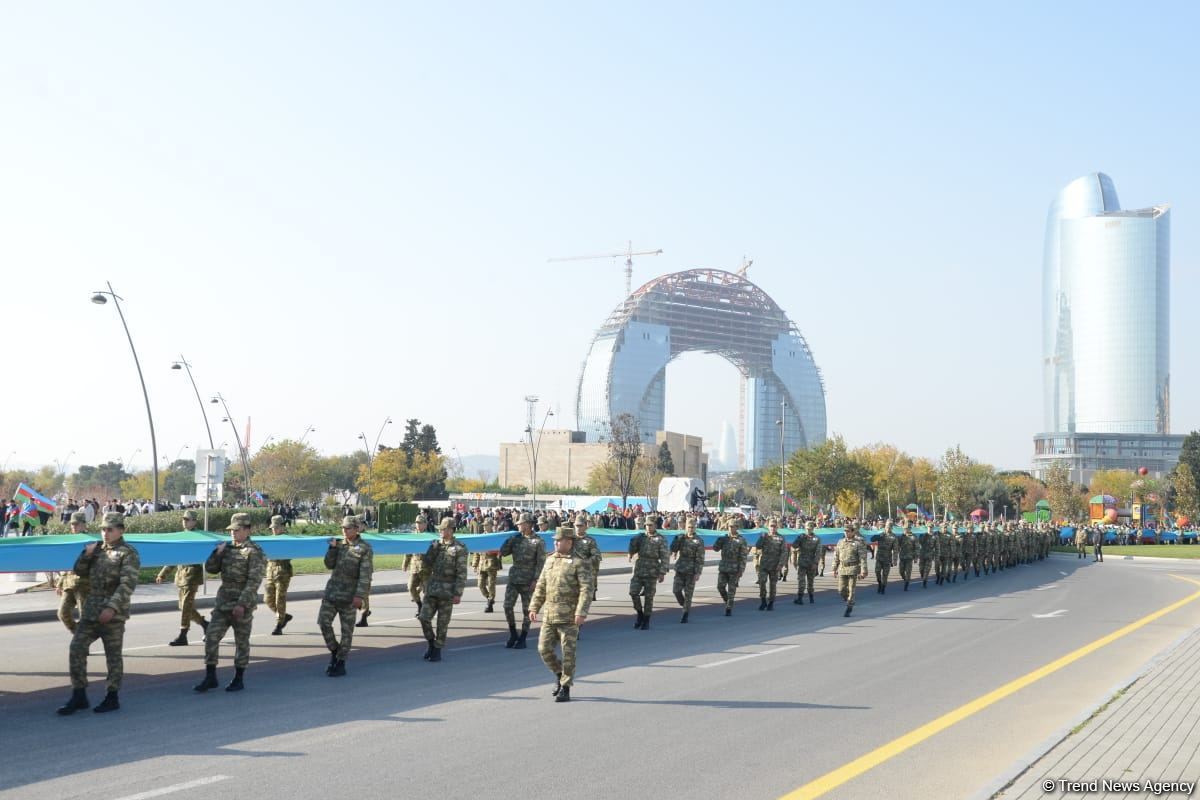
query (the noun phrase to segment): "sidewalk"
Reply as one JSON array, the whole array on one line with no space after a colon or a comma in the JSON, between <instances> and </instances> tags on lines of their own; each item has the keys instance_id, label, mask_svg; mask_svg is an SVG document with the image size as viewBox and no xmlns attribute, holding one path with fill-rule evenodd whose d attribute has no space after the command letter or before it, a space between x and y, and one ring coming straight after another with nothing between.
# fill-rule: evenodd
<instances>
[{"instance_id":1,"label":"sidewalk","mask_svg":"<svg viewBox=\"0 0 1200 800\"><path fill-rule=\"evenodd\" d=\"M1200 681L1196 680L1195 666L1200 660L1200 628L1190 633L1150 665L1149 669L1094 715L1083 727L1067 736L994 797L1010 800L1038 800L1042 798L1173 797L1193 796L1200 773ZM1155 783L1187 782L1191 787L1161 787L1155 792ZM1126 783L1125 787L1106 786L1105 781ZM1059 781L1076 781L1084 785L1071 787ZM1136 782L1137 789L1127 785Z\"/></svg>"}]
</instances>

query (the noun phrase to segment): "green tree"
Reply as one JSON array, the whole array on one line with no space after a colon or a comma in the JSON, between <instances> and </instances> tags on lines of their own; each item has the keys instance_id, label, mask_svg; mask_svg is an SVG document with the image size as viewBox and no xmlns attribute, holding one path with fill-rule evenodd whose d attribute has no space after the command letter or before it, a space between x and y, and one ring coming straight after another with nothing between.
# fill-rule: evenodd
<instances>
[{"instance_id":1,"label":"green tree","mask_svg":"<svg viewBox=\"0 0 1200 800\"><path fill-rule=\"evenodd\" d=\"M616 494L620 494L624 508L638 478L638 461L642 455L643 449L638 420L631 413L623 413L611 421L608 426L608 442L610 473L616 484Z\"/></svg>"},{"instance_id":2,"label":"green tree","mask_svg":"<svg viewBox=\"0 0 1200 800\"><path fill-rule=\"evenodd\" d=\"M1187 464L1193 476L1200 476L1200 431L1193 431L1186 435L1182 443L1179 464Z\"/></svg>"},{"instance_id":3,"label":"green tree","mask_svg":"<svg viewBox=\"0 0 1200 800\"><path fill-rule=\"evenodd\" d=\"M190 459L179 459L172 463L162 476L163 496L168 502L178 502L182 496L191 496L195 494L195 462Z\"/></svg>"},{"instance_id":4,"label":"green tree","mask_svg":"<svg viewBox=\"0 0 1200 800\"><path fill-rule=\"evenodd\" d=\"M317 499L327 487L327 477L324 472L324 463L314 448L295 440L285 439L261 448L252 460L251 467L256 488L277 500L293 503L301 499Z\"/></svg>"},{"instance_id":5,"label":"green tree","mask_svg":"<svg viewBox=\"0 0 1200 800\"><path fill-rule=\"evenodd\" d=\"M666 441L664 440L660 445L658 452L657 465L657 470L665 476L675 476L675 469L671 453Z\"/></svg>"},{"instance_id":6,"label":"green tree","mask_svg":"<svg viewBox=\"0 0 1200 800\"><path fill-rule=\"evenodd\" d=\"M1114 497L1120 501L1126 501L1130 498L1132 484L1137 478L1136 474L1130 470L1111 469L1113 470L1099 470L1094 473L1088 487L1089 495L1096 495L1106 494Z\"/></svg>"},{"instance_id":7,"label":"green tree","mask_svg":"<svg viewBox=\"0 0 1200 800\"><path fill-rule=\"evenodd\" d=\"M843 437L835 434L814 448L798 450L787 461L786 490L798 499L812 497L817 503L828 504L836 502L843 493L848 492L858 498L870 484L871 476L867 467L850 456ZM761 486L765 497L778 497L780 485L780 468L776 465L761 470Z\"/></svg>"},{"instance_id":8,"label":"green tree","mask_svg":"<svg viewBox=\"0 0 1200 800\"><path fill-rule=\"evenodd\" d=\"M447 476L443 456L436 453L415 452L410 464L404 449L390 449L382 452L375 458L371 466L364 464L359 468L358 489L377 501L407 501L415 499L440 499L446 497L445 486Z\"/></svg>"},{"instance_id":9,"label":"green tree","mask_svg":"<svg viewBox=\"0 0 1200 800\"><path fill-rule=\"evenodd\" d=\"M365 450L360 450L350 454L330 456L323 459L322 471L325 477L325 489L331 493L338 495L342 503L347 502L356 489L360 468L367 464L367 454ZM381 453L391 448L381 448Z\"/></svg>"},{"instance_id":10,"label":"green tree","mask_svg":"<svg viewBox=\"0 0 1200 800\"><path fill-rule=\"evenodd\" d=\"M1187 518L1192 524L1196 524L1200 519L1200 490L1198 490L1196 478L1188 463L1181 461L1174 471L1172 480L1175 497L1175 509L1178 514Z\"/></svg>"},{"instance_id":11,"label":"green tree","mask_svg":"<svg viewBox=\"0 0 1200 800\"><path fill-rule=\"evenodd\" d=\"M961 518L966 516L972 510L976 493L975 488L980 476L973 468L976 463L957 446L948 448L942 458L938 475L937 496L940 505L954 512Z\"/></svg>"},{"instance_id":12,"label":"green tree","mask_svg":"<svg viewBox=\"0 0 1200 800\"><path fill-rule=\"evenodd\" d=\"M149 470L144 470L136 473L122 480L119 485L121 497L128 500L141 500L153 498L153 473ZM160 471L159 476L160 490L164 482L165 473Z\"/></svg>"},{"instance_id":13,"label":"green tree","mask_svg":"<svg viewBox=\"0 0 1200 800\"><path fill-rule=\"evenodd\" d=\"M97 466L81 465L67 481L68 490L74 497L81 498L95 497L100 500L117 497L121 492L121 482L130 477L119 462L106 462Z\"/></svg>"},{"instance_id":14,"label":"green tree","mask_svg":"<svg viewBox=\"0 0 1200 800\"><path fill-rule=\"evenodd\" d=\"M1082 518L1086 509L1085 499L1079 488L1072 480L1070 464L1064 460L1059 460L1052 463L1045 472L1046 491L1052 514L1056 519L1067 522L1075 522Z\"/></svg>"}]
</instances>

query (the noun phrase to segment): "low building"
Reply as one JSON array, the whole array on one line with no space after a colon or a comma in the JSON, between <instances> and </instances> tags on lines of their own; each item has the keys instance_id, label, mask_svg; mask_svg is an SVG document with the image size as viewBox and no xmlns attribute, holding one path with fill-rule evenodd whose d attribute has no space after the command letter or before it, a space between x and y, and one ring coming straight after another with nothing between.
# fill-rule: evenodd
<instances>
[{"instance_id":1,"label":"low building","mask_svg":"<svg viewBox=\"0 0 1200 800\"><path fill-rule=\"evenodd\" d=\"M1035 436L1035 453L1033 461L1033 472L1036 477L1044 480L1047 468L1057 461L1066 461L1070 465L1072 478L1077 483L1087 485L1096 472L1102 470L1123 470L1136 471L1145 466L1149 477L1162 478L1173 469L1178 461L1185 435L1082 432L1071 433L1042 433Z\"/></svg>"},{"instance_id":2,"label":"low building","mask_svg":"<svg viewBox=\"0 0 1200 800\"><path fill-rule=\"evenodd\" d=\"M549 484L566 488L585 488L593 469L609 459L609 448L607 442L587 442L585 431L561 430L544 430L531 448L530 442L500 443L498 481L501 487L519 486L532 487L535 447L538 485ZM708 455L704 452L702 437L667 431L656 431L654 444L646 443L642 445L643 456L657 460L660 447L665 441L670 452L676 476L696 478L706 483L708 468Z\"/></svg>"}]
</instances>

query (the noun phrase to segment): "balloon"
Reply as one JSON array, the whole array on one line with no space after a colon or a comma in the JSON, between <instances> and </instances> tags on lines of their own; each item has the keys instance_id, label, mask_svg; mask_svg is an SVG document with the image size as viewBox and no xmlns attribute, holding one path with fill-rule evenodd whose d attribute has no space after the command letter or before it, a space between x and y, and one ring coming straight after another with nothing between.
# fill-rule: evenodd
<instances>
[{"instance_id":1,"label":"balloon","mask_svg":"<svg viewBox=\"0 0 1200 800\"><path fill-rule=\"evenodd\" d=\"M1147 468L1143 466L1138 469L1138 474L1142 476L1144 476L1148 475L1148 468Z\"/></svg>"},{"instance_id":2,"label":"balloon","mask_svg":"<svg viewBox=\"0 0 1200 800\"><path fill-rule=\"evenodd\" d=\"M1106 510L1104 515L1103 520L1106 524L1115 524L1117 520L1117 513L1116 509L1110 509L1112 508Z\"/></svg>"}]
</instances>

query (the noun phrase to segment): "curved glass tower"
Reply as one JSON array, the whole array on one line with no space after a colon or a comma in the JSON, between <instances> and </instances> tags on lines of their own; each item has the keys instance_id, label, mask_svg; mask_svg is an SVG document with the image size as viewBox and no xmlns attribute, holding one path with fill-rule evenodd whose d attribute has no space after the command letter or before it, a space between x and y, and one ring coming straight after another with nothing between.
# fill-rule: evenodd
<instances>
[{"instance_id":1,"label":"curved glass tower","mask_svg":"<svg viewBox=\"0 0 1200 800\"><path fill-rule=\"evenodd\" d=\"M1043 286L1043 320L1044 432L1087 432L1161 434L1169 433L1169 207L1161 206L1138 210L1121 210L1111 178L1095 172L1071 182L1058 195L1049 209L1045 243Z\"/></svg>"}]
</instances>

